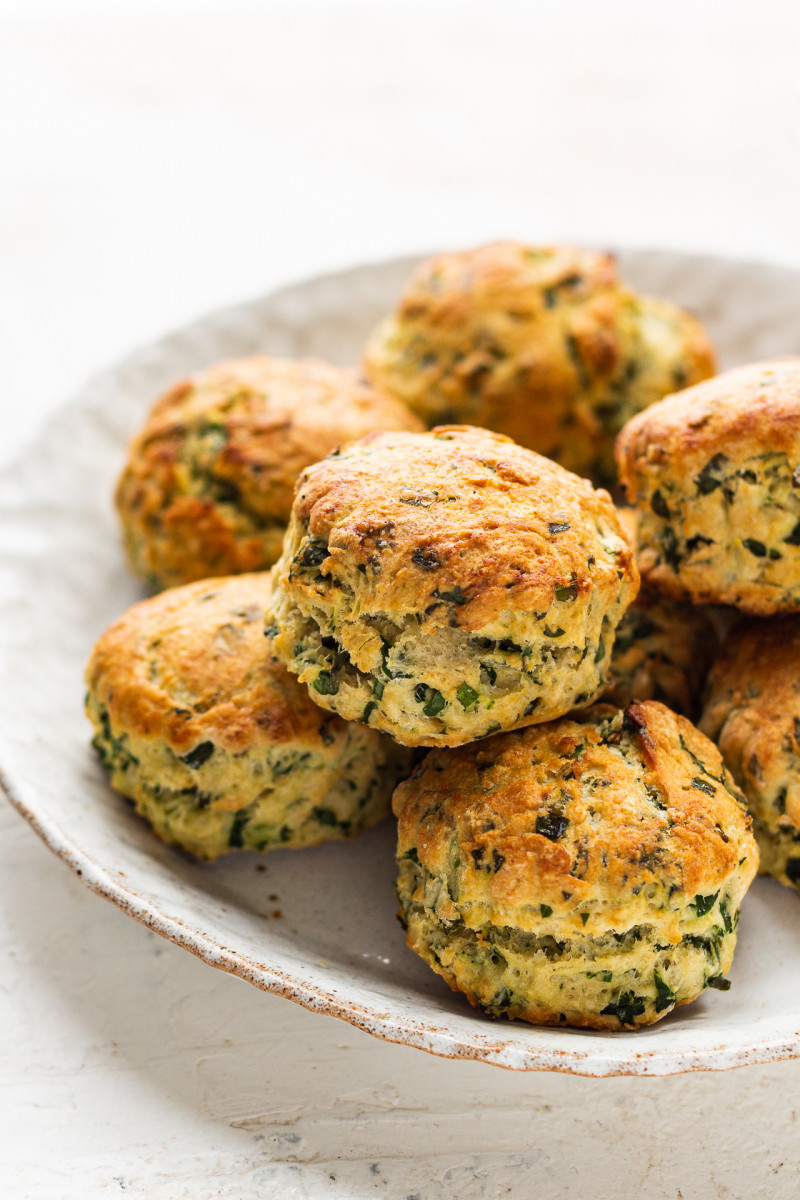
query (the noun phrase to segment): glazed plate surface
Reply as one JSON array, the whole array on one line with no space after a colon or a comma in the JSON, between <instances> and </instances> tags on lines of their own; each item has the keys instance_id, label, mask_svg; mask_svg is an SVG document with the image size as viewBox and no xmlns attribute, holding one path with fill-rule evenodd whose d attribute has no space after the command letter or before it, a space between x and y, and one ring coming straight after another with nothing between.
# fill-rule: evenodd
<instances>
[{"instance_id":1,"label":"glazed plate surface","mask_svg":"<svg viewBox=\"0 0 800 1200\"><path fill-rule=\"evenodd\" d=\"M491 1020L472 1010L405 947L393 893L393 831L390 821L356 840L299 852L232 855L213 866L201 865L157 842L124 801L111 791L89 744L89 727L83 715L83 667L92 645L107 624L143 594L123 563L110 497L127 442L157 393L176 378L221 358L263 351L287 355L317 355L342 364L355 361L367 332L393 304L413 259L361 267L301 284L211 316L144 349L95 380L57 415L21 459L0 477L0 770L8 797L49 846L92 888L144 924L216 966L320 1012L339 1017L377 1036L450 1057L474 1058L508 1068L556 1070L589 1075L667 1074L696 1069L718 1069L800 1056L800 899L771 881L758 880L745 900L730 992L713 992L642 1032L609 1034L532 1027ZM723 260L650 252L622 252L623 275L637 288L687 304L708 324L725 367L771 355L800 352L800 272Z\"/></svg>"}]
</instances>

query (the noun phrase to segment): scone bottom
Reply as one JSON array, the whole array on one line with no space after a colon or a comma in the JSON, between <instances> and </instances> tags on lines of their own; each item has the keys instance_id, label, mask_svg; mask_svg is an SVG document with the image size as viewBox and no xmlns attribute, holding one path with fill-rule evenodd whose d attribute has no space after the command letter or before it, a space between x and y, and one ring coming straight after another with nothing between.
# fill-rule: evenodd
<instances>
[{"instance_id":1,"label":"scone bottom","mask_svg":"<svg viewBox=\"0 0 800 1200\"><path fill-rule=\"evenodd\" d=\"M741 901L758 867L758 852L741 797L711 743L688 722L654 701L618 711L602 706L570 718L498 736L458 751L432 751L395 793L393 806L399 822L397 895L409 945L455 990L489 1015L523 1019L532 1023L616 1030L647 1026L710 988L727 989Z\"/></svg>"}]
</instances>

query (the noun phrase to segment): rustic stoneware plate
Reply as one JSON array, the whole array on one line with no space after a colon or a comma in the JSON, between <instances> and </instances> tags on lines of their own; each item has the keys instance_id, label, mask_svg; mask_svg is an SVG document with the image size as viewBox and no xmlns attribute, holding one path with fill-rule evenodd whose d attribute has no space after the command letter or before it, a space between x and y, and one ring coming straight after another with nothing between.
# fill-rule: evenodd
<instances>
[{"instance_id":1,"label":"rustic stoneware plate","mask_svg":"<svg viewBox=\"0 0 800 1200\"><path fill-rule=\"evenodd\" d=\"M730 992L712 992L643 1032L611 1034L543 1029L491 1021L472 1010L406 949L396 917L393 890L393 830L389 822L351 843L265 857L243 854L206 867L158 843L125 803L110 790L92 752L83 711L82 670L92 644L104 627L142 594L123 564L110 497L126 443L156 394L174 379L223 357L266 351L286 355L315 354L344 364L355 360L367 331L392 304L413 262L406 260L355 269L285 289L271 296L212 316L141 351L99 378L50 422L34 446L0 480L0 765L7 795L49 846L92 888L138 920L216 966L313 1009L345 1019L372 1034L446 1056L478 1059L509 1068L558 1070L590 1075L657 1074L724 1068L800 1055L800 900L770 880L758 880L745 903ZM726 366L768 355L800 352L800 273L728 261L659 253L622 253L623 274L638 288L688 304L709 325Z\"/></svg>"}]
</instances>

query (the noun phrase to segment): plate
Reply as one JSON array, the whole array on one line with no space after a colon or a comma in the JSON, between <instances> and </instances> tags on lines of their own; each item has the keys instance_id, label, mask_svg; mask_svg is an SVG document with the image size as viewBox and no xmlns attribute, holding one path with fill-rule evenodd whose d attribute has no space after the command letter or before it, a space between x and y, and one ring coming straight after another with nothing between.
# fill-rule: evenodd
<instances>
[{"instance_id":1,"label":"plate","mask_svg":"<svg viewBox=\"0 0 800 1200\"><path fill-rule=\"evenodd\" d=\"M800 1056L800 926L797 896L769 880L757 880L744 906L730 992L709 994L638 1033L597 1033L494 1022L474 1011L405 947L393 895L393 830L389 821L354 841L265 857L242 853L206 866L160 844L109 786L89 746L89 727L83 715L82 671L93 642L107 624L143 594L123 563L110 495L129 439L156 394L177 377L223 358L262 350L285 355L314 354L341 363L354 361L368 331L392 304L415 259L366 266L312 280L208 317L140 351L93 382L52 419L35 444L0 479L0 760L4 791L45 842L92 888L141 922L211 964L316 1011L344 1019L371 1034L448 1057L473 1059L520 1070L548 1069L597 1076L624 1074L658 1075L698 1069L716 1069ZM724 260L654 252L621 252L622 271L635 287L688 304L708 324L726 366L775 354L800 352L800 272Z\"/></svg>"}]
</instances>

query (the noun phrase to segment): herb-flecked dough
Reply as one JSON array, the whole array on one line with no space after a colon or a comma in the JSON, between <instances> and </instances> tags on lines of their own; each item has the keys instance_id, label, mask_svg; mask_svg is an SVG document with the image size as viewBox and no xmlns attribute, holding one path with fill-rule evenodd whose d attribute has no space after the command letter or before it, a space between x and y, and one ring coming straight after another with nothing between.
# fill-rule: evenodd
<instances>
[{"instance_id":1,"label":"herb-flecked dough","mask_svg":"<svg viewBox=\"0 0 800 1200\"><path fill-rule=\"evenodd\" d=\"M405 402L429 424L469 423L494 429L605 486L614 481L614 437L631 416L665 395L714 374L714 354L707 335L697 320L672 303L639 295L622 283L611 254L569 247L530 246L508 241L464 252L441 254L417 266L393 314L376 329L366 348L363 368L376 385Z\"/></svg>"},{"instance_id":2,"label":"herb-flecked dough","mask_svg":"<svg viewBox=\"0 0 800 1200\"><path fill-rule=\"evenodd\" d=\"M363 721L407 745L459 745L503 729L544 721L592 701L605 683L616 627L638 588L638 573L609 496L556 464L490 431L469 427L442 427L425 434L385 433L368 436L308 469L299 479L283 555L274 569L272 616L275 652L308 688L315 702L353 721Z\"/></svg>"},{"instance_id":3,"label":"herb-flecked dough","mask_svg":"<svg viewBox=\"0 0 800 1200\"><path fill-rule=\"evenodd\" d=\"M393 807L398 820L397 893L409 946L457 991L490 1015L550 1024L613 1030L648 1025L709 988L727 989L742 898L757 871L758 853L743 802L714 745L685 719L652 700L618 711L603 705L571 717L501 735L457 750L431 751L394 794Z\"/></svg>"},{"instance_id":4,"label":"herb-flecked dough","mask_svg":"<svg viewBox=\"0 0 800 1200\"><path fill-rule=\"evenodd\" d=\"M729 604L760 617L800 610L800 357L768 361L741 367L664 399L628 422L617 440L619 475L637 512L638 560L645 583L668 596L698 604Z\"/></svg>"},{"instance_id":5,"label":"herb-flecked dough","mask_svg":"<svg viewBox=\"0 0 800 1200\"><path fill-rule=\"evenodd\" d=\"M609 684L600 699L622 709L636 700L658 700L693 720L698 716L705 680L718 643L717 632L704 609L672 601L643 585L634 602L627 610L618 627L611 659ZM635 552L637 544L635 511L630 508L618 508L618 517L626 538Z\"/></svg>"},{"instance_id":6,"label":"herb-flecked dough","mask_svg":"<svg viewBox=\"0 0 800 1200\"><path fill-rule=\"evenodd\" d=\"M785 617L768 621L753 619L740 621L731 630L710 674L701 727L718 745L725 762L746 797L761 854L761 872L800 891L800 617Z\"/></svg>"},{"instance_id":7,"label":"herb-flecked dough","mask_svg":"<svg viewBox=\"0 0 800 1200\"><path fill-rule=\"evenodd\" d=\"M131 800L159 837L207 860L236 849L297 848L354 835L387 815L392 785L411 769L409 752L371 729L348 724L314 706L303 689L272 656L263 632L263 615L270 598L269 574L247 574L173 588L132 607L100 637L87 666L87 713L95 729L94 745L110 774L112 786Z\"/></svg>"},{"instance_id":8,"label":"herb-flecked dough","mask_svg":"<svg viewBox=\"0 0 800 1200\"><path fill-rule=\"evenodd\" d=\"M115 496L130 565L157 590L204 578L265 569L277 560L291 509L294 482L304 468L342 444L376 429L420 429L421 422L401 403L368 386L355 372L312 359L290 360L260 355L220 363L172 387L158 400L133 442Z\"/></svg>"}]
</instances>

